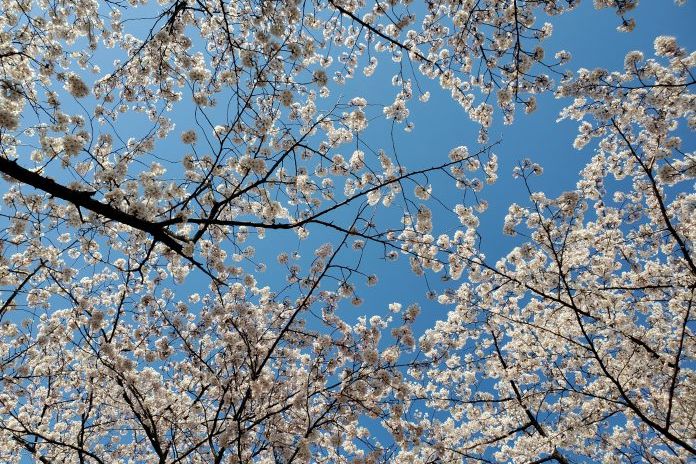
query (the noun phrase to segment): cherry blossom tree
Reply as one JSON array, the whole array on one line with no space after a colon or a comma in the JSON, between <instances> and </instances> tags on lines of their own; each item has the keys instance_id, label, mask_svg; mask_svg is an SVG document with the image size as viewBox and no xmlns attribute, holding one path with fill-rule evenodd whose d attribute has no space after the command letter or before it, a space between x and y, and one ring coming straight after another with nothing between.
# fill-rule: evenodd
<instances>
[{"instance_id":1,"label":"cherry blossom tree","mask_svg":"<svg viewBox=\"0 0 696 464\"><path fill-rule=\"evenodd\" d=\"M696 454L694 427L694 365L693 306L696 277L694 261L694 196L686 185L693 182L695 159L676 130L694 130L694 97L688 88L693 85L696 54L689 54L669 36L655 39L655 59L646 60L640 51L627 54L623 72L581 70L557 89L558 96L575 98L561 116L582 121L574 146L578 149L598 138L597 152L580 174L576 189L553 199L533 190L533 177L542 173L542 167L526 159L515 171L529 192L530 206L511 204L503 230L523 236L525 241L497 263L489 263L470 247L452 246L450 259L469 270L465 283L440 297L440 303L455 305L446 321L438 322L421 340L421 349L438 365L414 368L413 400L426 400L431 408L451 411L446 420L420 419L415 437L412 424L396 418L395 423L413 449L405 452L426 460L489 459L500 462L510 459L526 462L572 462L584 458L592 462L686 462Z\"/></svg>"},{"instance_id":2,"label":"cherry blossom tree","mask_svg":"<svg viewBox=\"0 0 696 464\"><path fill-rule=\"evenodd\" d=\"M537 19L570 12L578 0L474 0L416 2L296 1L94 1L2 0L0 17L0 169L4 199L0 208L0 461L5 462L201 462L619 462L686 462L696 455L693 310L696 275L693 253L696 196L688 191L696 172L688 138L696 126L692 90L696 57L666 35L655 39L655 59L631 52L622 71L566 71L569 51L547 58L543 42L553 25ZM524 239L505 258L493 263L481 252L478 214L486 209L484 185L496 181L499 161L487 131L496 117L508 124L536 108L536 95L549 91L570 102L560 118L580 121L575 147L597 147L573 190L553 199L533 189L542 167L525 159L514 172L529 192L529 204L511 204L503 231ZM388 135L377 147L368 135L387 126L417 131L409 117L416 104L429 100L422 81L434 81L479 128L478 139L419 161L403 162ZM341 308L363 304L362 288L380 284L371 267L375 253L396 271L442 277L444 288L430 288L429 295L452 311L421 334L415 326L419 305L402 300L362 318L349 316ZM380 80L380 59L391 79L388 105L370 102L350 85L360 76ZM446 206L462 226L452 233L430 207L446 188L457 189L466 202ZM620 14L619 29L629 33L635 24L630 15L638 1L594 1Z\"/></svg>"}]
</instances>

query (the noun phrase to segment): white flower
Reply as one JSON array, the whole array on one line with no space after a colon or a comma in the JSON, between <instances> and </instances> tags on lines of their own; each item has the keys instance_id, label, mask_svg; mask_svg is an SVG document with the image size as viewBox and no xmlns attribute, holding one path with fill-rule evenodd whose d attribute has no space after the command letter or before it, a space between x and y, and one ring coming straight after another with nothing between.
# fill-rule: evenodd
<instances>
[{"instance_id":1,"label":"white flower","mask_svg":"<svg viewBox=\"0 0 696 464\"><path fill-rule=\"evenodd\" d=\"M88 96L90 92L88 87L78 75L74 73L68 75L65 86L66 90L72 95L76 98L82 98Z\"/></svg>"},{"instance_id":2,"label":"white flower","mask_svg":"<svg viewBox=\"0 0 696 464\"><path fill-rule=\"evenodd\" d=\"M282 105L286 107L290 107L292 105L293 101L293 93L289 90L286 89L280 93L280 100Z\"/></svg>"},{"instance_id":3,"label":"white flower","mask_svg":"<svg viewBox=\"0 0 696 464\"><path fill-rule=\"evenodd\" d=\"M197 135L195 131L193 130L189 130L184 132L183 132L181 136L181 139L184 144L192 144L196 143L197 139Z\"/></svg>"},{"instance_id":4,"label":"white flower","mask_svg":"<svg viewBox=\"0 0 696 464\"><path fill-rule=\"evenodd\" d=\"M14 112L5 107L0 107L0 128L8 129L13 130L17 129L19 122L18 115Z\"/></svg>"},{"instance_id":5,"label":"white flower","mask_svg":"<svg viewBox=\"0 0 696 464\"><path fill-rule=\"evenodd\" d=\"M428 200L430 197L432 191L432 187L429 185L425 187L419 185L415 187L414 193L416 197L422 200Z\"/></svg>"},{"instance_id":6,"label":"white flower","mask_svg":"<svg viewBox=\"0 0 696 464\"><path fill-rule=\"evenodd\" d=\"M680 51L675 37L669 36L659 36L655 39L654 44L655 54L659 56L667 56L669 57L678 55Z\"/></svg>"},{"instance_id":7,"label":"white flower","mask_svg":"<svg viewBox=\"0 0 696 464\"><path fill-rule=\"evenodd\" d=\"M71 134L68 134L63 137L63 148L66 155L70 156L74 156L78 154L82 150L83 146L83 141L81 138Z\"/></svg>"}]
</instances>

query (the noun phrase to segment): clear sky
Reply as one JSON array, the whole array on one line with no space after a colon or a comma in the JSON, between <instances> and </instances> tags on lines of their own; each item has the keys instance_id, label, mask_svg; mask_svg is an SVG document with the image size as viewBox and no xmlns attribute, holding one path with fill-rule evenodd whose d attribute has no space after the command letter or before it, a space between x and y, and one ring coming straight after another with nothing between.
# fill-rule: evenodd
<instances>
[{"instance_id":1,"label":"clear sky","mask_svg":"<svg viewBox=\"0 0 696 464\"><path fill-rule=\"evenodd\" d=\"M544 166L544 175L535 178L533 187L552 197L575 187L579 172L591 158L594 148L592 143L580 152L571 147L577 132L577 121L556 122L559 112L569 101L555 99L551 93L539 97L537 110L529 116L518 110L513 125L503 125L498 114L490 131L490 140L502 142L495 150L499 160L499 180L494 184L483 189L482 197L489 202L489 210L481 216L482 249L492 261L506 254L516 243L515 239L502 234L503 219L511 202L527 203L527 194L522 183L513 179L511 173L517 162L528 157ZM563 48L574 56L565 68L572 70L602 67L610 71L622 71L625 53L632 50L641 50L647 58L653 57L653 40L660 35L673 35L688 52L696 49L696 5L692 2L678 8L671 0L643 0L630 16L636 19L636 29L629 34L615 30L622 20L610 10L595 11L591 1L583 1L575 11L548 19L554 26L553 36L545 43L546 55L551 56ZM415 124L414 131L408 134L398 129L396 146L403 163L410 167L432 157L443 157L454 146L464 144L475 150L477 129L460 107L450 99L448 92L440 91L432 84L430 102L426 105L413 104L410 118ZM423 281L409 272L407 262L403 260L398 264L380 265L384 271L375 270L380 276L380 286L362 291L365 304L354 310L357 314L384 313L383 309L389 302L400 301L405 305L411 302L419 302L423 308L417 328L426 329L436 320L445 318L451 308L426 299ZM367 92L377 98L385 92L385 80L374 79ZM457 283L442 283L432 273L429 277L430 285L436 288L457 287ZM450 207L462 199L450 193L439 198ZM437 208L431 204L436 222L438 217ZM693 146L693 140L686 139L687 146ZM455 226L459 223L450 217L451 224Z\"/></svg>"},{"instance_id":2,"label":"clear sky","mask_svg":"<svg viewBox=\"0 0 696 464\"><path fill-rule=\"evenodd\" d=\"M480 217L483 250L493 260L507 253L515 244L515 239L502 234L503 219L511 202L526 203L527 194L522 183L513 179L511 173L517 162L525 158L530 158L544 167L544 175L535 178L534 188L552 197L575 187L579 171L589 161L593 149L590 145L580 152L571 147L577 131L577 123L573 121L556 122L560 110L570 102L545 94L538 98L538 109L529 116L518 110L513 125L503 125L498 113L490 133L490 141L501 141L495 151L499 160L499 179L495 184L485 187L480 197L489 202L489 210ZM575 11L548 19L554 26L553 36L545 42L547 57L562 49L570 51L573 57L565 68L572 70L603 67L611 71L622 71L625 53L632 50L642 50L649 59L653 54L653 40L660 35L675 35L680 44L691 51L696 43L693 25L696 19L696 6L692 3L679 7L669 0L644 0L630 16L636 19L637 25L633 32L626 33L615 30L622 20L611 10L595 10L591 1L583 1ZM452 147L466 144L471 152L477 148L477 127L445 91L439 90L437 84L421 78L420 83L431 91L431 100L426 104L412 102L410 120L416 124L412 133L405 133L400 126L395 128L395 145L401 162L412 169L444 158ZM376 310L381 313L385 305L392 301L418 301L424 306L420 325L424 328L435 320L444 317L449 309L427 301L422 280L410 273L407 262L403 260L398 264L376 265L374 272L380 275L380 285L362 292L365 304L354 312L367 315ZM380 57L380 67L374 78L368 81L359 77L343 89L346 94L358 90L370 101L388 104L394 92L389 82L388 57ZM383 124L384 130L370 133L371 141L375 146L391 146L389 125ZM449 208L462 200L456 193L442 191L435 185L434 194ZM431 204L437 231L440 211L436 205ZM431 285L443 287L431 273L429 279ZM456 226L459 222L449 216L447 225Z\"/></svg>"},{"instance_id":3,"label":"clear sky","mask_svg":"<svg viewBox=\"0 0 696 464\"><path fill-rule=\"evenodd\" d=\"M489 133L491 142L501 142L495 149L499 161L498 182L484 188L480 198L489 201L489 210L481 215L482 249L492 261L504 255L518 242L502 234L503 219L511 202L526 203L527 194L522 183L511 178L512 168L524 158L530 158L544 167L544 175L535 178L534 189L546 192L550 198L575 187L579 170L589 161L593 149L591 144L581 152L572 147L578 124L572 121L556 122L559 112L569 101L555 99L551 93L538 97L538 109L529 116L518 110L513 125L504 125L498 112ZM671 0L644 0L629 16L636 19L637 25L632 33L616 31L622 20L611 10L595 10L591 1L583 1L576 10L560 16L538 19L550 21L554 26L553 36L545 42L546 55L551 57L559 50L569 50L573 57L564 69L604 67L610 71L622 71L625 53L632 50L642 50L648 59L652 56L654 38L660 35L674 35L687 50L693 50L696 40L692 26L696 17L696 5L676 6ZM442 162L453 147L466 144L472 153L481 147L476 142L478 127L436 82L421 78L418 83L432 94L427 105L414 100L410 104L410 119L416 126L411 133L404 132L403 126L376 119L361 137L373 149L383 148L390 154L396 152L402 164L413 170ZM423 309L417 327L423 330L431 326L436 320L445 318L449 309L425 298L428 287L437 290L458 285L440 281L440 276L427 271L425 279L411 273L407 260L402 257L395 263L385 263L380 249L368 246L362 259L362 272L379 275L379 284L374 287L358 286L357 293L365 302L355 309L345 300L339 309L341 317L348 321L363 315L388 315L387 305L397 300L405 306L414 302L420 303ZM309 240L299 241L293 232L269 232L263 241L248 240L257 247L256 258L269 263L268 272L255 274L259 282L275 290L286 286L285 273L279 271L274 259L281 250L297 250L302 257L297 261L303 266L310 263L317 244L340 239L339 234L311 226ZM330 102L340 96L343 103L357 95L364 96L371 103L390 104L396 91L390 82L395 68L387 55L382 54L377 72L370 80L358 73L343 86L328 84L332 91ZM435 183L433 192L442 204L431 201L436 234L453 232L460 222L450 212L455 204L462 202L461 192ZM200 286L208 283L192 273L180 291L206 291ZM388 210L380 209L378 218L384 222L398 221L401 210L397 207ZM187 129L184 118L176 118L175 135ZM182 103L178 111L186 112L186 103ZM336 151L349 155L349 147Z\"/></svg>"},{"instance_id":4,"label":"clear sky","mask_svg":"<svg viewBox=\"0 0 696 464\"><path fill-rule=\"evenodd\" d=\"M504 255L516 244L515 239L502 235L503 219L511 202L527 203L527 195L522 184L513 180L511 172L518 161L528 157L544 166L545 173L535 180L534 188L546 192L550 198L575 187L578 172L591 157L592 145L580 152L571 148L578 124L571 121L556 123L559 111L569 102L555 99L550 93L538 98L538 110L529 116L518 110L514 124L505 127L498 112L490 132L490 142L501 141L495 150L499 160L499 180L484 189L480 197L489 202L489 210L481 216L482 248L492 261ZM567 69L604 67L609 70L622 70L625 52L639 50L652 57L652 44L657 35L673 35L688 51L695 50L696 5L675 6L673 0L644 0L631 15L638 24L632 33L623 33L616 30L621 21L611 10L595 11L591 0L584 0L575 11L548 20L554 24L553 36L545 43L547 57L564 48L572 53L573 59L566 65ZM429 166L446 159L448 153L454 146L467 145L471 153L479 148L476 141L478 128L446 92L439 89L436 82L430 82L423 78L419 82L433 94L429 103L421 104L415 98L410 107L414 130L408 134L398 125L393 128L394 147L402 163L412 169ZM417 301L423 308L417 328L422 330L431 326L436 320L445 318L449 309L425 298L428 285L440 290L451 284L440 282L438 275L427 273L428 283L411 273L406 258L393 263L386 263L380 259L381 249L367 247L362 272L379 275L379 285L369 288L358 287L358 294L365 302L355 309L346 302L338 309L345 320L363 315L388 314L387 304L399 300L404 306ZM393 66L386 55L382 55L377 73L369 80L360 75L343 87L332 86L336 94L343 94L346 101L357 95L365 96L370 103L390 104L396 92L390 83ZM339 235L312 228L310 239L300 244L293 233L269 233L264 241L256 242L259 259L273 263L279 251L298 249L305 263L311 261L313 251L320 242L335 240ZM436 233L451 232L459 223L451 214L441 214L462 202L461 194L435 184L433 192L443 205L431 201ZM371 147L392 150L391 122L373 121L365 136ZM277 266L269 265L269 271L257 275L258 282L276 289L285 286L285 274L277 272ZM178 290L183 300L188 293L205 292L206 280L193 275ZM182 124L189 115L183 103L177 117L177 128L170 139L177 145L179 133L189 128ZM125 119L119 129L122 134L138 137L138 125ZM384 219L398 220L398 207L384 212ZM182 153L180 147L170 161L178 161Z\"/></svg>"}]
</instances>

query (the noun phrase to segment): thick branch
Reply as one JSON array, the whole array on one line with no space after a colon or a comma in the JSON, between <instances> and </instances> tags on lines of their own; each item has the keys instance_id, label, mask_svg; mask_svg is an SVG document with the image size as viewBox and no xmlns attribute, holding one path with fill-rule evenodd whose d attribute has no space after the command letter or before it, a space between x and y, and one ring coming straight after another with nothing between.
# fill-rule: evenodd
<instances>
[{"instance_id":1,"label":"thick branch","mask_svg":"<svg viewBox=\"0 0 696 464\"><path fill-rule=\"evenodd\" d=\"M71 203L76 207L85 209L117 222L124 224L151 235L155 240L163 243L176 252L182 255L182 245L162 226L138 217L92 198L93 192L87 192L75 190L60 184L49 178L21 166L15 161L0 156L0 172L18 181Z\"/></svg>"}]
</instances>

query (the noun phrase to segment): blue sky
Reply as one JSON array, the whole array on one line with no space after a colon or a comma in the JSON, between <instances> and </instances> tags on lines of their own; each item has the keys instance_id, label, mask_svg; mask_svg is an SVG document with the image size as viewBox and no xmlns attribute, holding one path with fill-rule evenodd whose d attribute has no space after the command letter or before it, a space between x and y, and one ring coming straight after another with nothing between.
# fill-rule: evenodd
<instances>
[{"instance_id":1,"label":"blue sky","mask_svg":"<svg viewBox=\"0 0 696 464\"><path fill-rule=\"evenodd\" d=\"M575 121L556 122L559 112L570 101L555 99L551 93L539 96L537 110L528 116L519 110L512 125L503 125L498 114L490 131L490 141L501 141L496 150L499 162L499 177L496 183L483 189L481 197L489 202L489 210L480 216L483 249L491 260L503 256L516 244L515 239L502 235L503 219L511 202L526 203L527 194L522 183L511 178L512 169L521 159L530 158L544 167L544 175L535 178L533 188L545 192L550 198L575 187L579 172L592 156L592 145L579 152L571 146L578 130ZM575 11L548 19L554 26L553 36L544 43L547 57L562 49L571 51L573 58L565 67L571 70L600 67L621 72L625 54L632 50L642 50L649 59L653 53L653 40L660 35L673 35L688 50L693 50L696 40L693 31L696 8L692 3L679 7L669 0L643 1L631 15L638 24L633 32L625 33L615 30L622 20L611 10L595 10L591 1L583 1ZM458 145L467 145L472 152L476 149L477 127L445 91L438 91L437 85L422 78L421 82L431 91L431 99L426 105L416 101L412 102L410 120L416 124L412 133L405 133L398 125L395 129L397 151L402 162L411 169L444 158L451 148ZM354 312L367 314L393 301L420 301L424 308L419 326L425 327L444 316L449 309L425 300L423 280L411 274L403 259L399 264L377 265L386 272L371 271L380 274L380 285L362 292L366 303ZM358 78L345 89L359 88L368 100L388 104L394 92L389 82L389 69L379 69L374 78L364 83ZM452 207L462 199L449 191L444 194L436 187L434 193L448 206ZM390 146L388 125L383 124L385 130L370 137L377 146ZM437 226L438 207L430 203ZM439 278L430 274L430 283L435 284ZM388 57L381 56L380 67L387 61ZM458 224L449 216L449 224Z\"/></svg>"},{"instance_id":2,"label":"blue sky","mask_svg":"<svg viewBox=\"0 0 696 464\"><path fill-rule=\"evenodd\" d=\"M522 184L512 179L511 171L518 161L528 157L544 166L545 173L535 180L534 188L553 196L575 187L578 172L591 157L592 146L578 152L571 147L578 125L574 122L555 123L559 112L568 102L547 94L539 97L538 110L529 116L518 111L514 125L504 126L498 113L490 133L490 141L501 141L495 151L499 160L499 179L494 185L485 187L481 197L489 202L489 210L480 217L483 249L492 261L503 255L515 244L515 240L502 234L502 223L509 204L514 201L525 203L527 195ZM696 48L696 38L693 32L696 8L693 3L679 8L670 0L644 0L631 15L638 24L632 33L615 31L621 20L611 10L595 11L590 0L586 0L572 13L549 19L554 25L554 34L545 44L548 57L562 49L570 51L574 57L566 67L570 69L604 67L610 70L622 70L624 54L631 50L641 50L650 58L654 38L659 35L673 35L689 50ZM435 84L422 78L421 82L432 94L429 104L412 101L410 120L416 124L413 132L407 133L398 125L394 127L395 145L401 162L411 169L435 164L444 159L453 147L466 144L472 152L477 150L477 127L446 92L439 90ZM358 294L366 301L355 309L345 302L339 310L348 321L361 315L388 314L387 305L396 300L405 306L418 301L423 308L417 328L423 330L444 317L449 309L424 298L427 288L424 279L411 274L407 261L402 258L396 263L383 263L379 250L367 247L363 272L379 274L380 282L375 288L358 288ZM285 285L285 275L273 264L279 251L299 249L303 262L309 262L315 247L321 242L334 240L340 236L312 227L310 240L299 244L292 232L270 233L265 240L257 242L257 255L269 261L269 271L256 277L262 283L277 289ZM372 79L366 79L360 75L344 87L334 87L334 95L343 94L346 102L357 91L371 102L389 104L396 90L390 85L391 70L388 56L382 55L380 68ZM435 193L445 206L432 205L436 231L450 232L459 223L450 215L440 214L462 201L461 194L435 185ZM365 137L374 148L391 149L390 131L392 123L375 121ZM205 280L193 276L178 288L181 299L194 292L205 293ZM137 137L140 133L137 123L125 119L120 129L124 135ZM428 280L435 289L444 288L437 275L428 274ZM179 123L171 138L178 144L178 134L188 128ZM395 209L380 214L396 219L399 211ZM178 161L179 150L170 161ZM183 104L180 113L188 110Z\"/></svg>"},{"instance_id":3,"label":"blue sky","mask_svg":"<svg viewBox=\"0 0 696 464\"><path fill-rule=\"evenodd\" d=\"M488 211L481 215L482 248L492 262L504 255L517 244L517 240L502 234L503 219L511 202L526 204L527 194L522 183L512 178L512 169L521 159L530 158L544 167L544 175L534 178L533 188L545 192L550 198L574 188L580 171L594 153L592 143L580 152L572 147L577 131L577 121L556 122L560 111L570 101L557 99L550 93L539 97L537 110L528 116L519 110L512 125L503 125L499 113L490 132L490 141L498 141L499 179L494 185L485 187L480 197L490 202ZM642 2L630 16L636 19L637 25L633 32L625 33L615 30L622 20L610 10L595 11L591 1L583 1L575 11L549 19L554 25L554 34L544 43L547 57L562 49L571 51L573 58L565 67L571 70L602 67L610 71L623 69L624 55L631 50L642 50L648 59L653 56L653 40L660 35L673 35L688 50L693 50L696 40L693 31L696 8L693 4L678 7L668 0ZM452 147L466 144L472 152L476 149L477 127L447 92L439 90L435 83L422 79L421 84L432 92L430 102L424 105L413 99L409 120L416 124L412 133L405 133L401 125L394 128L396 150L402 163L413 169L444 158ZM436 320L446 318L449 307L427 299L425 280L410 273L406 259L402 258L396 263L384 263L378 259L368 260L365 272L379 274L380 282L376 287L358 289L365 302L359 308L351 308L347 302L337 311L348 320L361 315L387 314L386 308L389 303L399 301L405 306L416 301L423 307L416 329L428 329ZM358 90L370 101L389 105L395 91L389 82L391 75L388 57L380 56L380 66L374 78L367 80L358 77L343 88L337 88L335 92L345 92L346 98L352 97L351 91ZM382 130L369 133L370 143L386 149L391 146L390 124L374 122ZM444 204L450 208L461 201L461 195L450 190L439 191L436 184L435 193ZM459 222L447 215L438 215L439 207L430 202L437 227L456 226ZM426 273L429 284L436 290L459 284L440 282L438 274ZM370 427L385 444L390 441L385 434ZM301 246L305 253L310 249L309 243Z\"/></svg>"},{"instance_id":4,"label":"blue sky","mask_svg":"<svg viewBox=\"0 0 696 464\"><path fill-rule=\"evenodd\" d=\"M503 256L520 241L502 234L503 219L511 202L526 204L527 194L522 183L512 178L512 169L521 159L530 158L544 167L544 175L534 178L533 189L546 192L549 198L574 188L579 172L592 156L592 144L579 152L572 147L578 124L572 121L556 122L559 112L569 103L548 93L538 97L538 109L529 116L518 110L513 125L504 125L498 112L489 133L491 142L500 141L495 150L499 161L498 182L484 188L480 198L489 201L488 211L481 215L482 248L491 262ZM623 69L624 55L630 50L642 50L648 58L652 56L654 38L660 35L673 35L689 50L693 50L696 40L691 30L696 11L693 5L678 7L668 0L643 1L631 15L638 24L633 32L625 33L615 30L622 20L611 10L595 10L591 1L584 1L572 12L551 18L538 18L554 23L554 35L544 43L547 57L562 49L570 51L573 57L565 69L604 67L610 71ZM410 104L410 119L416 126L411 133L404 132L403 126L379 119L372 121L363 138L370 147L392 153L392 140L400 161L411 170L442 162L453 147L466 144L472 153L481 147L476 142L478 127L436 82L421 78L419 83L432 94L427 105L414 100ZM397 301L405 306L416 301L423 307L417 326L420 331L429 328L436 320L445 318L450 309L426 298L428 287L438 290L458 286L456 282L442 283L439 275L427 271L425 278L416 276L410 271L407 259L402 257L395 263L383 262L380 248L367 246L362 259L362 272L379 275L379 285L367 288L362 277L353 280L364 303L355 309L345 299L338 310L342 318L350 322L363 315L388 315L387 304ZM285 287L285 273L274 261L280 251L298 251L301 257L297 262L305 268L312 261L314 249L323 242L341 240L341 234L310 226L310 239L300 242L292 231L269 231L265 239L260 241L250 238L249 243L257 247L257 260L268 262L268 272L255 274L261 286L268 285L274 290ZM397 90L389 83L395 67L387 55L378 55L381 64L372 78L366 79L359 73L344 86L330 85L332 94L327 101L334 101L338 96L344 102L357 95L363 96L371 103L390 104ZM435 183L434 195L443 203L428 202L433 211L436 233L452 233L460 222L450 213L455 204L462 203L461 192ZM188 292L206 292L207 280L193 274L178 290L183 300ZM401 210L397 207L378 211L379 220L386 222L398 221ZM176 144L180 132L186 130L185 119L179 118L172 139ZM359 254L344 253L342 264L357 262ZM348 209L345 214L331 216L346 225L353 209ZM338 152L349 155L351 149L341 147ZM183 102L178 112L186 111L189 104ZM316 321L309 321L310 326L317 327ZM321 287L331 289L334 284Z\"/></svg>"}]
</instances>

